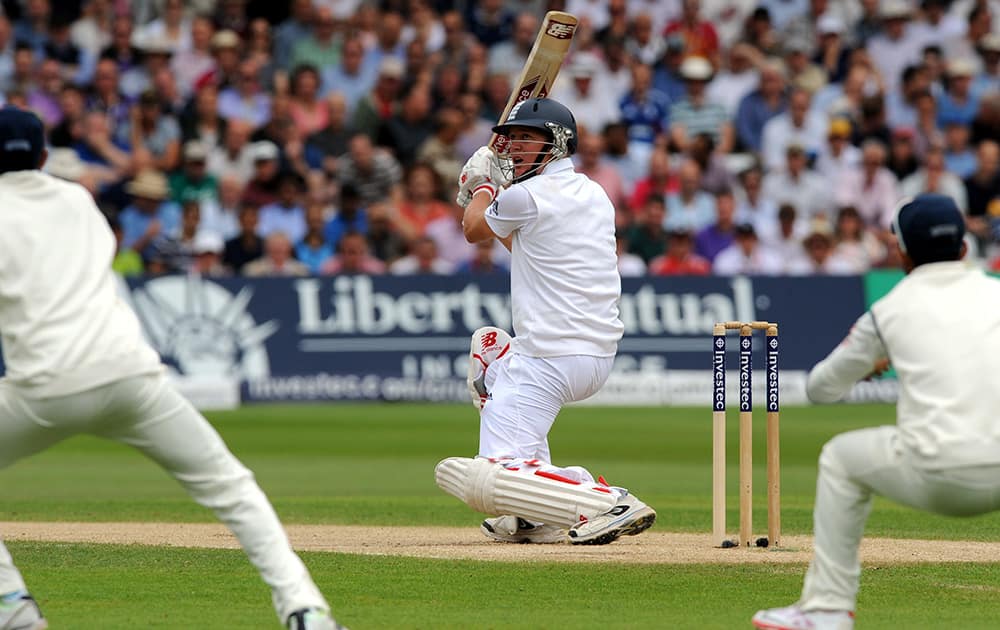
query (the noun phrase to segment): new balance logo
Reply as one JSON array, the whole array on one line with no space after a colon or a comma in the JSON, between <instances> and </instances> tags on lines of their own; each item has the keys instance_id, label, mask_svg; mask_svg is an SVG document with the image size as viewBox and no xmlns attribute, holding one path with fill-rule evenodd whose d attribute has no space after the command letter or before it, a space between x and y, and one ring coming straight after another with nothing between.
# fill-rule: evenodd
<instances>
[{"instance_id":1,"label":"new balance logo","mask_svg":"<svg viewBox=\"0 0 1000 630\"><path fill-rule=\"evenodd\" d=\"M572 38L576 26L572 24L566 24L553 21L550 24L546 32L546 35L554 37L558 39L567 39Z\"/></svg>"}]
</instances>

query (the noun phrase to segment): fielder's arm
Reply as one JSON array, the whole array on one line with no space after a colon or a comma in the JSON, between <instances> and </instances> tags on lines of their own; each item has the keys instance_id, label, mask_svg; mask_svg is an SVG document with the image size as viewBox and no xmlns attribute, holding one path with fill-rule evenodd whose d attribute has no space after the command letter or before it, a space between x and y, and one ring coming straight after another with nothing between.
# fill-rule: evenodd
<instances>
[{"instance_id":1,"label":"fielder's arm","mask_svg":"<svg viewBox=\"0 0 1000 630\"><path fill-rule=\"evenodd\" d=\"M888 365L886 360L887 352L878 331L873 315L870 311L865 313L857 320L844 341L810 371L807 381L807 396L812 402L823 403L834 402L844 397L856 382L884 370Z\"/></svg>"}]
</instances>

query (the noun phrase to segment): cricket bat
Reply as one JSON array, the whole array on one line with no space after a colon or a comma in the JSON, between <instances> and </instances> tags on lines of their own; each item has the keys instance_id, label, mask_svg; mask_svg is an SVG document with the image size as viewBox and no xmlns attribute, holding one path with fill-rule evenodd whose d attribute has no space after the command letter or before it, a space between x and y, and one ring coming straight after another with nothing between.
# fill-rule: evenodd
<instances>
[{"instance_id":1,"label":"cricket bat","mask_svg":"<svg viewBox=\"0 0 1000 630\"><path fill-rule=\"evenodd\" d=\"M517 103L535 97L544 98L550 91L568 52L579 20L573 14L557 11L548 11L545 16L538 34L519 78L514 88L498 123L502 124ZM505 136L493 133L488 145L495 154L499 155L506 152L509 139Z\"/></svg>"}]
</instances>

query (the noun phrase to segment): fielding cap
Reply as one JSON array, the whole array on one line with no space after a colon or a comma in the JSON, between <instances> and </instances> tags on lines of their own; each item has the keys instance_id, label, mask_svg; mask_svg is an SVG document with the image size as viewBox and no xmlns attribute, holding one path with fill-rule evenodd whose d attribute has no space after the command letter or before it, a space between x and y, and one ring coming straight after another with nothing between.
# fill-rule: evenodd
<instances>
[{"instance_id":1,"label":"fielding cap","mask_svg":"<svg viewBox=\"0 0 1000 630\"><path fill-rule=\"evenodd\" d=\"M954 200L949 196L933 193L925 193L901 201L893 218L892 229L898 238L900 249L910 257L915 264L959 260L965 231L965 221Z\"/></svg>"},{"instance_id":2,"label":"fielding cap","mask_svg":"<svg viewBox=\"0 0 1000 630\"><path fill-rule=\"evenodd\" d=\"M0 109L0 172L38 169L42 153L45 147L43 124L36 114L9 105Z\"/></svg>"}]
</instances>

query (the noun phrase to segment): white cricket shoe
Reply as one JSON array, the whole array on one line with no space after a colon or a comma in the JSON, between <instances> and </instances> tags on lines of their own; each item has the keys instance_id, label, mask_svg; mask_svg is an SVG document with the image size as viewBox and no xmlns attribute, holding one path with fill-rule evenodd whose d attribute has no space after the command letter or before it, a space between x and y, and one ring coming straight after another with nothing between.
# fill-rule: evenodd
<instances>
[{"instance_id":1,"label":"white cricket shoe","mask_svg":"<svg viewBox=\"0 0 1000 630\"><path fill-rule=\"evenodd\" d=\"M752 621L755 628L767 630L854 630L854 614L850 611L804 611L796 604L788 607L760 610L753 616Z\"/></svg>"},{"instance_id":2,"label":"white cricket shoe","mask_svg":"<svg viewBox=\"0 0 1000 630\"><path fill-rule=\"evenodd\" d=\"M518 517L508 515L485 519L481 525L481 531L488 537L501 542L545 544L562 543L566 542L567 531L554 525L534 523Z\"/></svg>"},{"instance_id":3,"label":"white cricket shoe","mask_svg":"<svg viewBox=\"0 0 1000 630\"><path fill-rule=\"evenodd\" d=\"M656 512L633 495L626 492L609 511L571 526L568 535L571 544L601 545L611 543L623 535L637 535L652 526L656 518Z\"/></svg>"},{"instance_id":4,"label":"white cricket shoe","mask_svg":"<svg viewBox=\"0 0 1000 630\"><path fill-rule=\"evenodd\" d=\"M348 630L336 622L329 611L321 608L304 608L293 612L288 617L285 625L288 630Z\"/></svg>"},{"instance_id":5,"label":"white cricket shoe","mask_svg":"<svg viewBox=\"0 0 1000 630\"><path fill-rule=\"evenodd\" d=\"M29 594L22 592L17 592L0 597L0 630L42 630L49 627L34 599Z\"/></svg>"}]
</instances>

